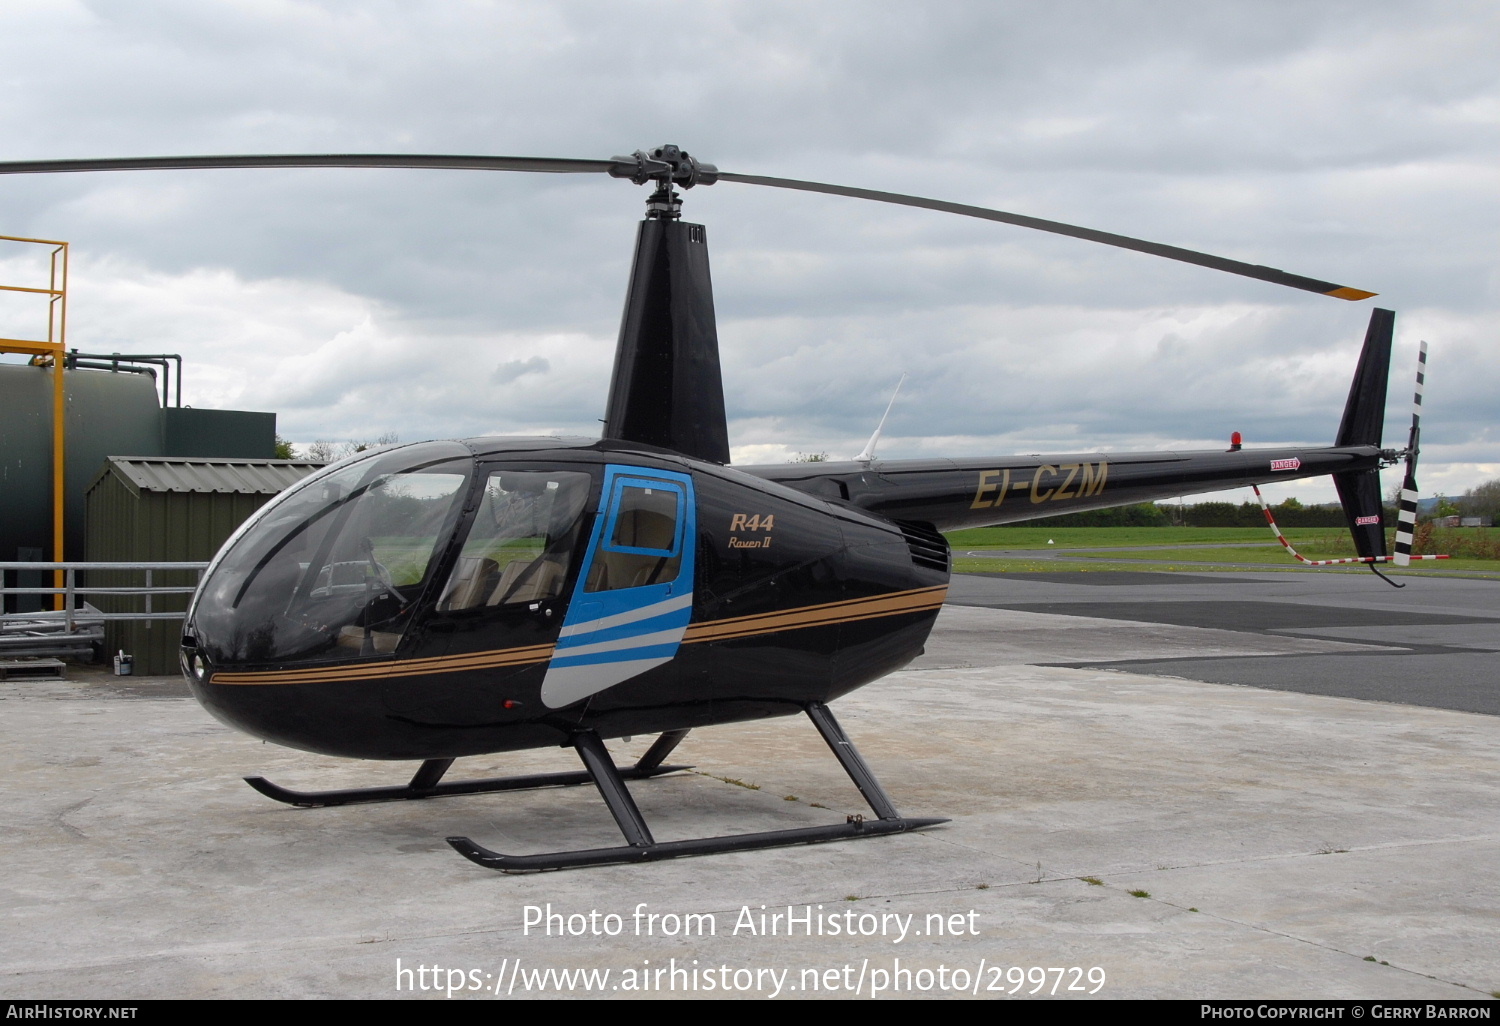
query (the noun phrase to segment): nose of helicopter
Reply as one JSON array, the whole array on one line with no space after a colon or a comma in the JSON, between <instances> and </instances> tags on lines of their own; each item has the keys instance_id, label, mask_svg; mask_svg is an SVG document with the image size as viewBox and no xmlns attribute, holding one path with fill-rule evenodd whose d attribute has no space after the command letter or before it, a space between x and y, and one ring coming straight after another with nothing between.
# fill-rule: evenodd
<instances>
[{"instance_id":1,"label":"nose of helicopter","mask_svg":"<svg viewBox=\"0 0 1500 1026\"><path fill-rule=\"evenodd\" d=\"M222 673L199 647L196 639L188 634L180 651L180 667L193 695L208 712L225 725L272 743L316 753L361 758L401 758L405 755L390 749L388 739L382 740L380 726L385 719L378 690L352 688L347 685L222 683L215 680ZM243 676L227 672L225 679Z\"/></svg>"}]
</instances>

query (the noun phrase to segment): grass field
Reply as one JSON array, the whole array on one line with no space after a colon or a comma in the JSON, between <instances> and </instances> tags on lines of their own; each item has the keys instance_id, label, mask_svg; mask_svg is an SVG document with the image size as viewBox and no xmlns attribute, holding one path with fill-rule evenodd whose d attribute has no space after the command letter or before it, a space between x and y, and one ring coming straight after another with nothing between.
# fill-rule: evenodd
<instances>
[{"instance_id":1,"label":"grass field","mask_svg":"<svg viewBox=\"0 0 1500 1026\"><path fill-rule=\"evenodd\" d=\"M1187 544L1209 544L1243 542L1275 542L1269 528L1203 528L1135 527L1073 528L994 527L957 531L946 535L954 550L981 548L1026 549L1047 548L1049 539L1055 542L1054 547L1068 548L1143 545L1166 547ZM1325 535L1331 533L1327 527L1288 532L1295 545L1298 536Z\"/></svg>"},{"instance_id":2,"label":"grass field","mask_svg":"<svg viewBox=\"0 0 1500 1026\"><path fill-rule=\"evenodd\" d=\"M1293 570L1306 569L1277 545L1268 528L1021 528L1007 527L961 531L950 534L955 572L1096 572L1104 570L1204 571ZM1392 572L1430 573L1488 571L1500 574L1500 528L1435 530L1417 550L1451 553L1455 558L1414 564L1412 569ZM1285 533L1294 547L1309 560L1343 558L1355 555L1348 532L1326 528L1286 529ZM970 557L963 554L971 550L1045 550L1049 552L1133 546L1128 552L1073 552L1067 560L1040 559L1020 556L1011 558ZM1351 565L1349 571L1367 573L1365 566ZM1247 568L1229 564L1255 564Z\"/></svg>"}]
</instances>

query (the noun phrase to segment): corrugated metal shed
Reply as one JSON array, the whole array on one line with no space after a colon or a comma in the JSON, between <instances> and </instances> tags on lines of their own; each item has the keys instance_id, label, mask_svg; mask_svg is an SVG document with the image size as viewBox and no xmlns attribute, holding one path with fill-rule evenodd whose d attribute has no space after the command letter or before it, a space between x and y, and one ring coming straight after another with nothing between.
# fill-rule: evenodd
<instances>
[{"instance_id":1,"label":"corrugated metal shed","mask_svg":"<svg viewBox=\"0 0 1500 1026\"><path fill-rule=\"evenodd\" d=\"M153 457L109 457L89 488L86 499L86 560L102 562L207 562L242 522L278 493L325 465L306 461ZM173 621L112 621L106 625L106 651L123 650L134 655L137 674L175 673L180 625ZM89 583L100 586L143 585L142 572L109 571L91 573ZM95 604L105 611L141 611L140 598L96 596ZM190 586L195 583L193 573L157 573L152 584ZM152 608L157 611L186 609L187 596L155 596Z\"/></svg>"},{"instance_id":2,"label":"corrugated metal shed","mask_svg":"<svg viewBox=\"0 0 1500 1026\"><path fill-rule=\"evenodd\" d=\"M303 461L148 457L110 457L90 486L90 490L106 475L113 473L119 476L132 493L149 492L223 493L269 495L278 493L325 464L317 462Z\"/></svg>"}]
</instances>

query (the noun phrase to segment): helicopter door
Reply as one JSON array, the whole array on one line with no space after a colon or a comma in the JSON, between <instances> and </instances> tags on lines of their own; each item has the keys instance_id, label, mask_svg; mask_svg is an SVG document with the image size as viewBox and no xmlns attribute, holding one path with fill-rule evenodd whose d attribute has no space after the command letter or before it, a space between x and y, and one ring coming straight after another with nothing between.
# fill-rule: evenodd
<instances>
[{"instance_id":1,"label":"helicopter door","mask_svg":"<svg viewBox=\"0 0 1500 1026\"><path fill-rule=\"evenodd\" d=\"M601 493L601 504L574 591L541 692L542 702L551 709L569 705L670 661L675 656L691 616L696 539L695 502L690 475L609 464Z\"/></svg>"}]
</instances>

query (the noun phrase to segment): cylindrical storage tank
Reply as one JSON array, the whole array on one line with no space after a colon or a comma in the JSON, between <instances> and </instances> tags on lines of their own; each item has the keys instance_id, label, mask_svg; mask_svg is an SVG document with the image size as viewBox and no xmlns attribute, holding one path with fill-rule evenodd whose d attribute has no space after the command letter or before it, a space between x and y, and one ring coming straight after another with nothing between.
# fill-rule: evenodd
<instances>
[{"instance_id":1,"label":"cylindrical storage tank","mask_svg":"<svg viewBox=\"0 0 1500 1026\"><path fill-rule=\"evenodd\" d=\"M163 453L161 414L154 379L145 374L76 369L64 372L67 415L65 430L65 559L84 559L86 490L108 455L155 456ZM53 369L28 365L0 364L0 560L16 560L19 547L40 548L47 559L53 559L52 479Z\"/></svg>"}]
</instances>

